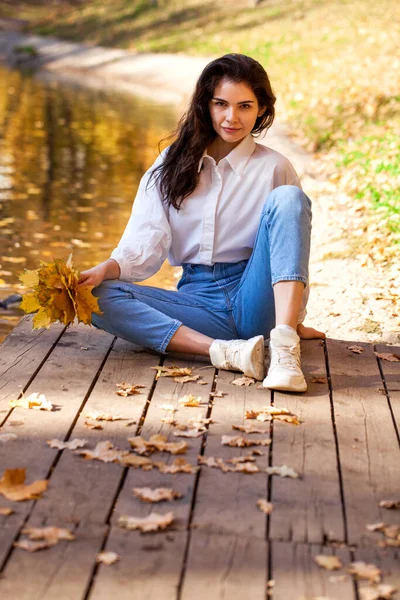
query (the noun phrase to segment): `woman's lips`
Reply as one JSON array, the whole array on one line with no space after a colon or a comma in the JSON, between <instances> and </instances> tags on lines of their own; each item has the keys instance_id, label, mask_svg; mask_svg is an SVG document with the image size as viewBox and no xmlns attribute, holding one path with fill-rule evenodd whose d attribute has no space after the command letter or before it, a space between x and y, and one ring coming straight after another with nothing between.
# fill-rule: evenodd
<instances>
[{"instance_id":1,"label":"woman's lips","mask_svg":"<svg viewBox=\"0 0 400 600\"><path fill-rule=\"evenodd\" d=\"M222 129L228 133L234 133L240 130L239 128L230 128L222 127Z\"/></svg>"}]
</instances>

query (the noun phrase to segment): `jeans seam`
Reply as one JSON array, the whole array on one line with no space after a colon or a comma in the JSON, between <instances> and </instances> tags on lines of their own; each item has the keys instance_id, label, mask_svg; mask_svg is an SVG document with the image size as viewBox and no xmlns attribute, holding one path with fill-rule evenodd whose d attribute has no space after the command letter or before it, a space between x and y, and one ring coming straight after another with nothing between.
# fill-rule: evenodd
<instances>
[{"instance_id":1,"label":"jeans seam","mask_svg":"<svg viewBox=\"0 0 400 600\"><path fill-rule=\"evenodd\" d=\"M272 278L271 277L272 282L272 286L279 282L284 281L299 281L307 285L308 281L308 278L298 275L291 275L285 276L287 275L283 275Z\"/></svg>"}]
</instances>

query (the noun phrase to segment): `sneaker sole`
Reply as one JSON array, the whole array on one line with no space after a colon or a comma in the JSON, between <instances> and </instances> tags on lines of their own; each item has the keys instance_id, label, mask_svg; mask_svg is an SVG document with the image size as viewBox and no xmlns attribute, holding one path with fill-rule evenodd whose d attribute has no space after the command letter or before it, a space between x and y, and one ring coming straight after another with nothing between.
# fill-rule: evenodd
<instances>
[{"instance_id":1,"label":"sneaker sole","mask_svg":"<svg viewBox=\"0 0 400 600\"><path fill-rule=\"evenodd\" d=\"M256 344L255 344L250 356L250 363L249 368L243 373L247 376L252 377L259 381L263 380L265 374L264 361L264 339L262 335L258 337Z\"/></svg>"},{"instance_id":2,"label":"sneaker sole","mask_svg":"<svg viewBox=\"0 0 400 600\"><path fill-rule=\"evenodd\" d=\"M264 380L263 384L262 382L262 387L274 390L281 391L303 392L307 391L307 384L306 382L295 385L284 384L280 385L279 383L274 383L270 384Z\"/></svg>"}]
</instances>

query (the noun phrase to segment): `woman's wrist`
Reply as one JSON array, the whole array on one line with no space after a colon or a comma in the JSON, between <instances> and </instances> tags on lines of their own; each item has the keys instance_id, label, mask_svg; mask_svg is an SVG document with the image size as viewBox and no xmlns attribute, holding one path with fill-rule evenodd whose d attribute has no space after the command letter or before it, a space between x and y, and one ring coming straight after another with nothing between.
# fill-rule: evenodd
<instances>
[{"instance_id":1,"label":"woman's wrist","mask_svg":"<svg viewBox=\"0 0 400 600\"><path fill-rule=\"evenodd\" d=\"M103 280L115 279L119 279L120 275L120 267L116 260L111 258L108 259L108 260L103 263L104 269L104 276Z\"/></svg>"}]
</instances>

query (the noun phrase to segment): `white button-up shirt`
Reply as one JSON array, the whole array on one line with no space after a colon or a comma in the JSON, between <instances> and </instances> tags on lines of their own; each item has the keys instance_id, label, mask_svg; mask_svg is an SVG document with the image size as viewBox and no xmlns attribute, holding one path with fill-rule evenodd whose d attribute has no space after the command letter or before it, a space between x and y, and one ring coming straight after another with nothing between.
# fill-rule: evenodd
<instances>
[{"instance_id":1,"label":"white button-up shirt","mask_svg":"<svg viewBox=\"0 0 400 600\"><path fill-rule=\"evenodd\" d=\"M142 178L133 206L132 213L121 239L111 256L119 265L121 270L120 279L128 281L143 281L158 271L167 256L171 265L178 266L187 263L210 265L219 262L237 262L249 258L253 249L262 209L268 194L276 187L287 184L301 187L298 177L289 160L276 151L255 142L250 133L239 145L217 164L214 159L205 152L199 163L200 179L195 191L184 200L179 211L166 205L161 199L158 188L153 181L147 186L151 170L162 162L165 150Z\"/></svg>"}]
</instances>

